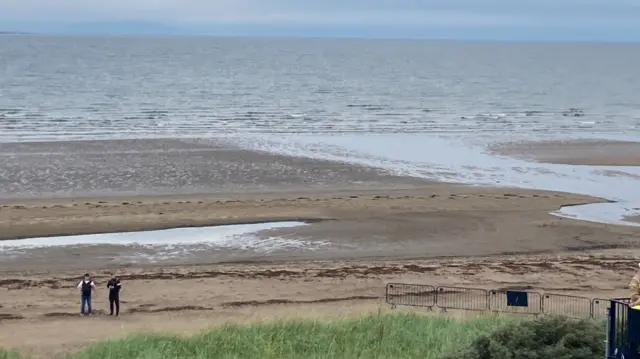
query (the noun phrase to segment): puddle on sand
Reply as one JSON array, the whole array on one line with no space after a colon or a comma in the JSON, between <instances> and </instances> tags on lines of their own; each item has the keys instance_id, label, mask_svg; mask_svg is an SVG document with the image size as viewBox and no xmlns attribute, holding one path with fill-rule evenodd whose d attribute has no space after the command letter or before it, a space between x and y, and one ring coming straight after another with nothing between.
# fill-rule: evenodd
<instances>
[{"instance_id":1,"label":"puddle on sand","mask_svg":"<svg viewBox=\"0 0 640 359\"><path fill-rule=\"evenodd\" d=\"M286 236L268 236L268 230L303 226L307 225L305 222L276 222L251 224L226 225L207 227L196 227L149 231L110 233L83 235L47 237L0 241L0 257L11 258L43 249L72 251L76 249L93 247L97 248L125 246L143 249L148 252L162 253L166 256L179 256L191 251L198 251L216 249L244 250L266 252L281 249L314 249L324 244L320 242L303 240Z\"/></svg>"}]
</instances>

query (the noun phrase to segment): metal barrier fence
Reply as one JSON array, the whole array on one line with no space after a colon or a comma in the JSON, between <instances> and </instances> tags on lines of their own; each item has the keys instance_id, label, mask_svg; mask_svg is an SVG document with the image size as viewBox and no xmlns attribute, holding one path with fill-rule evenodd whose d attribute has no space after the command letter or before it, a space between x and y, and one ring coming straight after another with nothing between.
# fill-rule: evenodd
<instances>
[{"instance_id":1,"label":"metal barrier fence","mask_svg":"<svg viewBox=\"0 0 640 359\"><path fill-rule=\"evenodd\" d=\"M607 358L616 358L620 357L621 351L627 351L630 345L629 338L628 318L630 311L627 303L611 300L608 311L609 320L607 324L608 328L607 339Z\"/></svg>"},{"instance_id":2,"label":"metal barrier fence","mask_svg":"<svg viewBox=\"0 0 640 359\"><path fill-rule=\"evenodd\" d=\"M486 300L487 296L487 290L482 289L450 287L438 286L436 292L436 304L439 308L444 309L473 310L482 311L488 309L488 304Z\"/></svg>"},{"instance_id":3,"label":"metal barrier fence","mask_svg":"<svg viewBox=\"0 0 640 359\"><path fill-rule=\"evenodd\" d=\"M425 307L432 309L436 304L436 288L429 285L420 285L397 283L389 283L386 287L386 301L391 304L398 305Z\"/></svg>"},{"instance_id":4,"label":"metal barrier fence","mask_svg":"<svg viewBox=\"0 0 640 359\"><path fill-rule=\"evenodd\" d=\"M425 307L431 310L438 308L444 311L449 309L456 310L487 311L520 314L530 314L534 315L543 314L559 315L579 319L606 319L610 314L610 308L611 299L591 298L569 295L510 290L489 290L473 288L396 283L389 283L386 287L386 302L394 307L399 306L410 306ZM620 303L628 303L628 299L615 299Z\"/></svg>"},{"instance_id":5,"label":"metal barrier fence","mask_svg":"<svg viewBox=\"0 0 640 359\"><path fill-rule=\"evenodd\" d=\"M489 293L488 301L490 310L496 312L501 312L527 314L539 314L543 311L541 295L537 292L505 291L492 290Z\"/></svg>"},{"instance_id":6,"label":"metal barrier fence","mask_svg":"<svg viewBox=\"0 0 640 359\"><path fill-rule=\"evenodd\" d=\"M640 310L631 309L629 306L629 299L614 299L609 301L607 329L607 344L606 357L609 359L618 359L622 358L631 359L636 359L640 358Z\"/></svg>"},{"instance_id":7,"label":"metal barrier fence","mask_svg":"<svg viewBox=\"0 0 640 359\"><path fill-rule=\"evenodd\" d=\"M544 294L542 303L543 307L543 314L561 315L579 319L587 319L592 318L592 301L590 298L567 295L551 294Z\"/></svg>"},{"instance_id":8,"label":"metal barrier fence","mask_svg":"<svg viewBox=\"0 0 640 359\"><path fill-rule=\"evenodd\" d=\"M591 313L593 319L604 319L608 317L609 313L610 300L596 298L592 300L592 309Z\"/></svg>"}]
</instances>

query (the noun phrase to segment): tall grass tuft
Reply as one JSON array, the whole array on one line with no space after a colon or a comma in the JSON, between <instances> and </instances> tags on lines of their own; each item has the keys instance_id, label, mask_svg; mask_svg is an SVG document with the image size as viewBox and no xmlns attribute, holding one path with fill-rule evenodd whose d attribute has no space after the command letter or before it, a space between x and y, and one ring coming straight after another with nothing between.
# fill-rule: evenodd
<instances>
[{"instance_id":1,"label":"tall grass tuft","mask_svg":"<svg viewBox=\"0 0 640 359\"><path fill-rule=\"evenodd\" d=\"M578 321L555 317L543 317L534 319L529 317L485 316L462 320L444 316L409 314L368 315L358 319L327 322L313 321L299 321L244 325L227 325L190 337L182 337L153 334L140 334L124 339L101 342L74 354L67 355L66 359L290 359L442 359L446 358L487 359L527 358L536 359L558 358L569 359L598 359L604 355L604 339L606 335L602 322ZM0 359L25 359L14 352L0 350Z\"/></svg>"},{"instance_id":2,"label":"tall grass tuft","mask_svg":"<svg viewBox=\"0 0 640 359\"><path fill-rule=\"evenodd\" d=\"M22 359L22 356L18 353L14 351L7 350L0 348L0 359Z\"/></svg>"},{"instance_id":3,"label":"tall grass tuft","mask_svg":"<svg viewBox=\"0 0 640 359\"><path fill-rule=\"evenodd\" d=\"M576 320L560 317L543 317L528 322L507 325L479 337L468 347L460 351L453 352L442 359L502 359L517 358L540 359L554 358L571 359L601 359L605 354L606 324L600 321L582 320Z\"/></svg>"},{"instance_id":4,"label":"tall grass tuft","mask_svg":"<svg viewBox=\"0 0 640 359\"><path fill-rule=\"evenodd\" d=\"M408 314L394 314L363 317L355 320L326 322L312 321L281 322L277 323L245 325L228 325L188 338L159 335L139 335L121 340L104 342L90 347L79 353L68 356L67 359L250 359L370 359L440 359L444 355L471 345L475 339L513 321L522 320L517 318L486 316L468 320L457 320L451 317Z\"/></svg>"}]
</instances>

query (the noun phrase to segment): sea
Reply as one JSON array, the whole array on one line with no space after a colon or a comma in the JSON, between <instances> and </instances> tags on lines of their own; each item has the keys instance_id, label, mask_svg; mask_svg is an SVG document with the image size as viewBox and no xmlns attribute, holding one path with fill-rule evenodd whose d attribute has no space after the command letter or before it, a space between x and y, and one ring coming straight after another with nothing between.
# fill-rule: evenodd
<instances>
[{"instance_id":1,"label":"sea","mask_svg":"<svg viewBox=\"0 0 640 359\"><path fill-rule=\"evenodd\" d=\"M640 141L640 44L592 43L529 43L404 40L168 37L62 37L6 34L0 37L0 142L153 138L207 138L243 148L375 166L400 174L458 183L556 190L603 197L612 202L562 208L555 215L598 222L640 226L624 219L640 213L640 167L577 166L535 163L488 153L488 145L509 141L552 139L602 139Z\"/></svg>"}]
</instances>

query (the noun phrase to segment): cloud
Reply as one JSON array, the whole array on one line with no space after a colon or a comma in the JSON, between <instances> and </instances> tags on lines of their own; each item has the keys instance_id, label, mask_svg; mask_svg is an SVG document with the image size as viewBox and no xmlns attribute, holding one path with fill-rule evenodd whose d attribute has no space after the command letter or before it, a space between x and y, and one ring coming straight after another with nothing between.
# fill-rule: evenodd
<instances>
[{"instance_id":1,"label":"cloud","mask_svg":"<svg viewBox=\"0 0 640 359\"><path fill-rule=\"evenodd\" d=\"M158 21L174 24L195 23L239 24L326 25L425 27L535 27L554 26L600 28L640 28L640 1L636 0L477 0L308 0L113 0L100 2L88 0L0 0L0 19L11 20L69 21L122 20Z\"/></svg>"}]
</instances>

